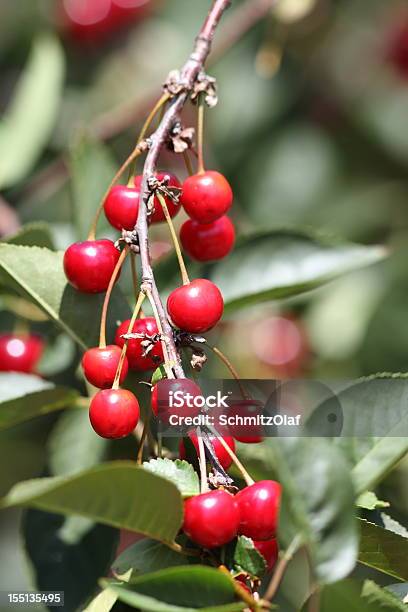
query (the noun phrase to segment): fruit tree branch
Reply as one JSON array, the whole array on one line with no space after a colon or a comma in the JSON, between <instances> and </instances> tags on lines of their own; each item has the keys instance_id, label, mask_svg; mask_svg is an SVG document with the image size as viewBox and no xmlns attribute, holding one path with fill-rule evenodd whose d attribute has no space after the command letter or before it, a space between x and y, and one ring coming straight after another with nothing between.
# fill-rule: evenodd
<instances>
[{"instance_id":1,"label":"fruit tree branch","mask_svg":"<svg viewBox=\"0 0 408 612\"><path fill-rule=\"evenodd\" d=\"M211 8L196 40L194 48L190 56L180 72L180 92L174 96L157 129L150 137L151 144L144 163L138 217L135 229L138 237L142 271L142 285L150 291L155 304L160 321L172 368L177 377L185 377L179 355L174 342L172 328L157 288L151 264L149 244L147 214L148 210L147 205L150 194L148 180L155 174L160 153L168 139L172 129L178 118L193 88L199 73L203 70L205 62L209 54L216 28L224 12L230 4L230 0L214 0Z\"/></svg>"}]
</instances>

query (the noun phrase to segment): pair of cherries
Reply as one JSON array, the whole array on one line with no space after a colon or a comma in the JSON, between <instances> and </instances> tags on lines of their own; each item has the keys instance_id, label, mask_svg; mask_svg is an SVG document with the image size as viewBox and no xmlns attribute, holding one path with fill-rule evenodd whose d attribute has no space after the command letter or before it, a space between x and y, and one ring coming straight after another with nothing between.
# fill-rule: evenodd
<instances>
[{"instance_id":1,"label":"pair of cherries","mask_svg":"<svg viewBox=\"0 0 408 612\"><path fill-rule=\"evenodd\" d=\"M273 480L264 480L253 484L240 491L234 496L224 490L219 489L188 498L184 504L184 517L183 530L190 539L203 548L216 548L224 545L239 535L243 535L252 539L254 543L263 542L259 547L264 549L266 559L268 548L272 547L271 541L275 540L278 519L281 494L281 485Z\"/></svg>"}]
</instances>

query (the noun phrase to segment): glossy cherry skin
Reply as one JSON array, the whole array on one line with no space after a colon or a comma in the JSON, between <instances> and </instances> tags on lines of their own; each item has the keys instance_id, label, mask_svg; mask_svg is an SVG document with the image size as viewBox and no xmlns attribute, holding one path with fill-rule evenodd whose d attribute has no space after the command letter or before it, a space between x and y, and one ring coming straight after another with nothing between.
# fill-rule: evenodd
<instances>
[{"instance_id":1,"label":"glossy cherry skin","mask_svg":"<svg viewBox=\"0 0 408 612\"><path fill-rule=\"evenodd\" d=\"M89 415L92 426L96 433L102 437L107 438L121 438L130 434L135 428L138 422L140 414L140 410L138 401L134 394L127 390L123 389L105 389L97 392L91 402Z\"/></svg>"},{"instance_id":2,"label":"glossy cherry skin","mask_svg":"<svg viewBox=\"0 0 408 612\"><path fill-rule=\"evenodd\" d=\"M249 425L240 424L252 416L261 415L263 410L263 404L257 400L249 399L241 399L239 400L229 400L231 404L228 411L228 415L235 418L236 424L229 425L229 433L238 441L242 443L259 443L264 439L262 426L257 424Z\"/></svg>"},{"instance_id":3,"label":"glossy cherry skin","mask_svg":"<svg viewBox=\"0 0 408 612\"><path fill-rule=\"evenodd\" d=\"M11 371L29 373L33 372L42 355L44 348L44 344L41 338L35 335L9 334L0 334L0 371Z\"/></svg>"},{"instance_id":4,"label":"glossy cherry skin","mask_svg":"<svg viewBox=\"0 0 408 612\"><path fill-rule=\"evenodd\" d=\"M213 445L214 451L221 465L224 469L228 469L232 465L232 460L230 456L225 449L217 437L211 436L211 441ZM185 445L183 439L181 439L179 445L179 453L180 459L186 459L186 450ZM189 437L196 450L198 456L199 452L198 439L196 434L190 433ZM223 436L224 440L234 453L235 451L235 443L233 438L229 436Z\"/></svg>"},{"instance_id":5,"label":"glossy cherry skin","mask_svg":"<svg viewBox=\"0 0 408 612\"><path fill-rule=\"evenodd\" d=\"M138 371L147 371L155 368L163 362L163 354L162 345L159 340L155 342L153 348L145 354L145 348L142 346L143 338L136 338L128 340L127 350L126 354L130 369ZM147 317L136 320L132 328L131 333L144 334L148 336L155 336L158 332L157 324L153 317ZM126 341L120 336L128 333L130 318L121 324L116 331L115 342L121 349Z\"/></svg>"},{"instance_id":6,"label":"glossy cherry skin","mask_svg":"<svg viewBox=\"0 0 408 612\"><path fill-rule=\"evenodd\" d=\"M226 178L220 173L216 171L207 171L189 177L184 181L182 189L181 203L189 216L193 219L200 223L210 223L226 214L232 204L233 198L233 192Z\"/></svg>"},{"instance_id":7,"label":"glossy cherry skin","mask_svg":"<svg viewBox=\"0 0 408 612\"><path fill-rule=\"evenodd\" d=\"M165 216L159 200L156 196L154 199L154 210L150 217L150 223L159 223L165 221ZM170 178L168 185L170 187L174 187L181 188L181 184L176 176L169 172L160 171L155 175L161 182L166 176ZM180 209L180 205L176 205L169 197L164 197L169 214L172 218L176 216ZM134 176L134 182L135 188L140 190L142 181L142 175Z\"/></svg>"},{"instance_id":8,"label":"glossy cherry skin","mask_svg":"<svg viewBox=\"0 0 408 612\"><path fill-rule=\"evenodd\" d=\"M105 215L111 225L118 230L133 230L137 220L139 205L139 189L123 185L115 185L110 191L104 203L104 209Z\"/></svg>"},{"instance_id":9,"label":"glossy cherry skin","mask_svg":"<svg viewBox=\"0 0 408 612\"><path fill-rule=\"evenodd\" d=\"M240 520L239 533L255 540L269 540L275 536L277 527L281 494L281 485L275 481L269 480L262 480L238 492L235 498L238 505L240 516Z\"/></svg>"},{"instance_id":10,"label":"glossy cherry skin","mask_svg":"<svg viewBox=\"0 0 408 612\"><path fill-rule=\"evenodd\" d=\"M222 259L230 253L234 245L235 239L235 230L232 222L227 216L223 216L211 223L205 224L199 223L191 219L187 220L182 226L180 232L180 239L183 248L193 260L204 262Z\"/></svg>"},{"instance_id":11,"label":"glossy cherry skin","mask_svg":"<svg viewBox=\"0 0 408 612\"><path fill-rule=\"evenodd\" d=\"M65 274L70 284L78 290L85 293L98 293L106 291L113 272L120 255L119 251L115 247L113 242L107 239L101 239L74 243L65 252L63 261Z\"/></svg>"},{"instance_id":12,"label":"glossy cherry skin","mask_svg":"<svg viewBox=\"0 0 408 612\"><path fill-rule=\"evenodd\" d=\"M156 384L152 389L151 402L152 411L161 422L167 424L172 424L171 419L171 415L196 416L201 413L201 408L194 405L193 398L198 396L202 396L202 392L199 386L192 380L185 378L181 379L163 380ZM180 402L181 406L175 405L170 405L170 396L178 392L182 392L184 401ZM190 406L188 403L189 396L191 396Z\"/></svg>"},{"instance_id":13,"label":"glossy cherry skin","mask_svg":"<svg viewBox=\"0 0 408 612\"><path fill-rule=\"evenodd\" d=\"M84 353L82 360L82 367L87 381L96 387L103 389L110 388L114 381L121 354L121 349L116 345L109 345L103 348L101 347L95 347L88 350ZM126 356L125 357L122 366L120 378L120 384L125 380L128 370L128 364Z\"/></svg>"},{"instance_id":14,"label":"glossy cherry skin","mask_svg":"<svg viewBox=\"0 0 408 612\"><path fill-rule=\"evenodd\" d=\"M214 327L220 319L223 312L224 304L221 292L215 284L206 279L195 279L188 284L175 289L169 296L167 302L167 310L174 324L182 330L192 333L202 333Z\"/></svg>"},{"instance_id":15,"label":"glossy cherry skin","mask_svg":"<svg viewBox=\"0 0 408 612\"><path fill-rule=\"evenodd\" d=\"M213 548L222 546L236 537L239 524L239 511L234 497L223 490L215 490L199 495L197 495L186 500L184 504L184 518L183 529L187 536L195 543L204 548Z\"/></svg>"},{"instance_id":16,"label":"glossy cherry skin","mask_svg":"<svg viewBox=\"0 0 408 612\"><path fill-rule=\"evenodd\" d=\"M277 540L274 538L270 540L260 541L254 541L254 545L260 553L264 558L266 562L268 571L272 570L276 563L278 558L278 545Z\"/></svg>"}]
</instances>

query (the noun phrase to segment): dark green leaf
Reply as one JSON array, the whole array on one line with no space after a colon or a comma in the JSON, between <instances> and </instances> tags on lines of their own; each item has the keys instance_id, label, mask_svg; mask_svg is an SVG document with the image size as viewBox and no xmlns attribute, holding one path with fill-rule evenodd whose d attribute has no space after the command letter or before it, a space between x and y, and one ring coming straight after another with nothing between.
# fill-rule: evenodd
<instances>
[{"instance_id":1,"label":"dark green leaf","mask_svg":"<svg viewBox=\"0 0 408 612\"><path fill-rule=\"evenodd\" d=\"M187 557L176 552L159 542L148 538L138 541L125 550L113 563L112 568L116 576L121 576L128 573L131 569L132 574L141 573L147 573L163 569L174 566L185 565L187 561Z\"/></svg>"},{"instance_id":2,"label":"dark green leaf","mask_svg":"<svg viewBox=\"0 0 408 612\"><path fill-rule=\"evenodd\" d=\"M22 75L10 104L3 118L4 123L0 132L0 157L2 161L0 171L0 188L10 187L25 177L32 168L48 141L56 120L61 97L64 74L64 58L61 46L57 38L49 34L39 37L35 40L28 63Z\"/></svg>"},{"instance_id":3,"label":"dark green leaf","mask_svg":"<svg viewBox=\"0 0 408 612\"><path fill-rule=\"evenodd\" d=\"M408 581L408 538L404 537L365 520L361 520L361 536L359 554L358 558L359 562L400 580Z\"/></svg>"},{"instance_id":4,"label":"dark green leaf","mask_svg":"<svg viewBox=\"0 0 408 612\"><path fill-rule=\"evenodd\" d=\"M97 587L99 577L107 572L118 541L118 531L104 525L95 525L92 521L79 517L70 517L66 519L62 516L36 510L29 510L24 514L23 525L23 533L25 548L34 570L35 585L38 590L52 591L63 590L65 594L64 603L64 611L69 612L75 612L94 593Z\"/></svg>"},{"instance_id":5,"label":"dark green leaf","mask_svg":"<svg viewBox=\"0 0 408 612\"><path fill-rule=\"evenodd\" d=\"M104 294L94 295L85 294L75 291L66 281L62 264L63 254L59 252L53 252L44 248L19 246L2 244L0 248L0 284L14 290L38 306L82 347L93 346L97 344L99 332L100 313L104 298ZM108 316L108 338L114 336L117 319L123 320L129 317L129 306L117 287L112 293Z\"/></svg>"},{"instance_id":6,"label":"dark green leaf","mask_svg":"<svg viewBox=\"0 0 408 612\"><path fill-rule=\"evenodd\" d=\"M105 524L142 533L156 539L164 541L172 541L177 534L182 522L182 501L178 489L170 482L138 467L132 462L119 461L104 464L71 476L34 479L16 484L1 502L1 507L26 506L56 513L79 515Z\"/></svg>"},{"instance_id":7,"label":"dark green leaf","mask_svg":"<svg viewBox=\"0 0 408 612\"><path fill-rule=\"evenodd\" d=\"M7 237L6 242L9 244L13 244L23 246L33 246L44 247L54 251L55 247L49 226L45 223L41 222L34 222L22 226L16 234Z\"/></svg>"},{"instance_id":8,"label":"dark green leaf","mask_svg":"<svg viewBox=\"0 0 408 612\"><path fill-rule=\"evenodd\" d=\"M230 311L254 303L296 295L312 289L348 272L371 264L382 259L386 255L381 247L369 247L352 244L335 244L300 232L276 230L243 238L229 257L214 265L210 277L221 289L227 310Z\"/></svg>"},{"instance_id":9,"label":"dark green leaf","mask_svg":"<svg viewBox=\"0 0 408 612\"><path fill-rule=\"evenodd\" d=\"M297 538L308 548L311 561L318 579L322 583L330 583L339 580L352 570L356 562L358 545L358 535L354 512L354 494L348 466L338 449L324 439L300 438L281 438L267 441L271 460L271 466L277 474L283 488L283 493L279 527L279 539L286 548Z\"/></svg>"},{"instance_id":10,"label":"dark green leaf","mask_svg":"<svg viewBox=\"0 0 408 612\"><path fill-rule=\"evenodd\" d=\"M144 462L144 467L151 472L169 480L176 485L183 497L190 497L199 493L200 491L199 481L197 473L194 471L193 466L186 461L177 459L175 461L165 458L160 458L156 459L153 459L148 462Z\"/></svg>"},{"instance_id":11,"label":"dark green leaf","mask_svg":"<svg viewBox=\"0 0 408 612\"><path fill-rule=\"evenodd\" d=\"M156 612L175 612L181 610L201 609L206 610L216 608L220 610L240 610L246 606L243 602L235 602L235 592L231 579L217 570L206 566L181 566L158 571L151 574L147 574L131 579L129 584L121 586L111 585L112 590L118 594L118 598L131 606ZM103 580L103 586L108 586L108 582Z\"/></svg>"},{"instance_id":12,"label":"dark green leaf","mask_svg":"<svg viewBox=\"0 0 408 612\"><path fill-rule=\"evenodd\" d=\"M38 416L40 416L72 406L78 396L78 392L74 390L63 387L56 387L50 383L45 383L39 391L25 392L24 383L29 390L34 377L28 375L13 373L2 373L0 376L0 430L8 428ZM10 398L6 390L7 395L2 393L2 386L9 387L16 384L21 384L21 387L14 387L14 393L20 393L17 397ZM26 376L29 380L25 380Z\"/></svg>"},{"instance_id":13,"label":"dark green leaf","mask_svg":"<svg viewBox=\"0 0 408 612\"><path fill-rule=\"evenodd\" d=\"M264 558L255 547L253 542L251 539L244 536L239 536L236 545L234 553L234 561L237 567L241 569L255 577L262 577L266 570L266 563Z\"/></svg>"}]
</instances>

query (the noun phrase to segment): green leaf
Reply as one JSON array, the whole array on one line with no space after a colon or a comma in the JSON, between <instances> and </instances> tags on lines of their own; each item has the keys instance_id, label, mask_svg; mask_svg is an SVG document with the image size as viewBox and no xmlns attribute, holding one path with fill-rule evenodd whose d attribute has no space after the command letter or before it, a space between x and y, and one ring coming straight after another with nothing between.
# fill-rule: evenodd
<instances>
[{"instance_id":1,"label":"green leaf","mask_svg":"<svg viewBox=\"0 0 408 612\"><path fill-rule=\"evenodd\" d=\"M154 370L151 380L152 387L153 386L158 382L163 379L167 377L165 370L163 366L160 366Z\"/></svg>"},{"instance_id":2,"label":"green leaf","mask_svg":"<svg viewBox=\"0 0 408 612\"><path fill-rule=\"evenodd\" d=\"M117 595L110 589L103 589L87 606L83 612L110 612L117 600Z\"/></svg>"},{"instance_id":3,"label":"green leaf","mask_svg":"<svg viewBox=\"0 0 408 612\"><path fill-rule=\"evenodd\" d=\"M356 562L358 545L358 536L356 522L354 515L354 494L348 466L337 448L324 439L302 438L281 438L267 441L271 460L271 466L277 474L283 488L282 502L279 525L279 538L284 547L288 547L295 539L299 539L307 548L317 579L322 583L330 583L339 580L352 570Z\"/></svg>"},{"instance_id":4,"label":"green leaf","mask_svg":"<svg viewBox=\"0 0 408 612\"><path fill-rule=\"evenodd\" d=\"M71 149L70 158L71 189L72 191L74 220L79 240L86 239L93 219L106 189L116 172L117 167L107 148L101 143L83 138ZM98 229L100 231L112 230L102 213Z\"/></svg>"},{"instance_id":5,"label":"green leaf","mask_svg":"<svg viewBox=\"0 0 408 612\"><path fill-rule=\"evenodd\" d=\"M188 559L186 556L176 552L159 542L148 538L145 538L136 542L123 551L113 563L112 568L116 576L122 576L131 570L132 575L136 573L147 573L175 566L184 565Z\"/></svg>"},{"instance_id":6,"label":"green leaf","mask_svg":"<svg viewBox=\"0 0 408 612\"><path fill-rule=\"evenodd\" d=\"M50 383L46 383L41 390L25 393L24 386L27 382L24 374L10 373L2 373L0 376L0 430L6 429L15 425L46 414L72 406L78 396L78 392L68 388L60 386L56 387ZM14 391L21 394L16 397L10 398L7 396L2 396L2 387L12 385L18 384L22 384L22 388L16 387ZM32 381L32 377L28 375L30 384Z\"/></svg>"},{"instance_id":7,"label":"green leaf","mask_svg":"<svg viewBox=\"0 0 408 612\"><path fill-rule=\"evenodd\" d=\"M262 577L267 568L265 559L263 557L255 547L253 540L244 536L239 536L236 545L234 553L234 561L237 567L241 569L255 577Z\"/></svg>"},{"instance_id":8,"label":"green leaf","mask_svg":"<svg viewBox=\"0 0 408 612\"><path fill-rule=\"evenodd\" d=\"M199 494L200 490L198 475L194 470L193 466L186 461L178 459L174 461L167 458L158 458L143 463L145 469L151 472L169 480L176 485L183 497L190 497Z\"/></svg>"},{"instance_id":9,"label":"green leaf","mask_svg":"<svg viewBox=\"0 0 408 612\"><path fill-rule=\"evenodd\" d=\"M363 492L365 493L360 494L356 501L356 505L361 508L368 510L373 510L381 508L385 508L391 505L387 502L379 500L374 492L370 491Z\"/></svg>"},{"instance_id":10,"label":"green leaf","mask_svg":"<svg viewBox=\"0 0 408 612\"><path fill-rule=\"evenodd\" d=\"M34 42L30 56L10 104L4 116L0 132L0 157L2 161L0 171L0 188L10 187L25 177L31 170L50 138L56 119L61 98L64 74L64 58L62 48L57 38L49 34L38 37Z\"/></svg>"},{"instance_id":11,"label":"green leaf","mask_svg":"<svg viewBox=\"0 0 408 612\"><path fill-rule=\"evenodd\" d=\"M21 295L38 306L82 347L94 346L98 343L100 315L104 298L103 294L93 295L85 294L74 290L66 281L63 269L63 254L43 248L0 244L0 284L17 291ZM120 290L115 288L111 297L107 324L108 338L114 336L117 320L124 320L130 316L130 309Z\"/></svg>"},{"instance_id":12,"label":"green leaf","mask_svg":"<svg viewBox=\"0 0 408 612\"><path fill-rule=\"evenodd\" d=\"M178 489L169 481L136 466L133 462L117 461L98 466L74 475L35 479L19 483L13 487L0 503L0 507L6 508L18 506L24 506L67 515L79 515L109 525L142 533L155 539L163 541L173 541L182 523L182 501Z\"/></svg>"},{"instance_id":13,"label":"green leaf","mask_svg":"<svg viewBox=\"0 0 408 612\"><path fill-rule=\"evenodd\" d=\"M387 598L387 594L381 598L377 590L385 592L381 588L367 581L362 586L359 582L349 579L324 587L321 595L319 611L322 612L396 612L402 609L397 605L401 605L396 599ZM303 608L304 612L308 611L308 603Z\"/></svg>"},{"instance_id":14,"label":"green leaf","mask_svg":"<svg viewBox=\"0 0 408 612\"><path fill-rule=\"evenodd\" d=\"M343 423L342 436L336 442L354 466L352 472L356 492L360 494L373 488L408 451L408 413L406 409L408 401L408 377L403 374L384 374L361 380L337 394L335 402L340 402L343 415Z\"/></svg>"},{"instance_id":15,"label":"green leaf","mask_svg":"<svg viewBox=\"0 0 408 612\"><path fill-rule=\"evenodd\" d=\"M12 244L24 246L35 246L44 247L53 250L55 247L52 237L50 228L45 222L32 222L34 223L29 223L21 227L16 234L7 237L5 241L9 244Z\"/></svg>"},{"instance_id":16,"label":"green leaf","mask_svg":"<svg viewBox=\"0 0 408 612\"><path fill-rule=\"evenodd\" d=\"M380 587L374 582L370 580L365 580L362 591L362 597L367 600L370 604L377 605L380 610L386 612L388 609L390 612L397 611L406 612L407 608L395 595L387 590Z\"/></svg>"},{"instance_id":17,"label":"green leaf","mask_svg":"<svg viewBox=\"0 0 408 612\"><path fill-rule=\"evenodd\" d=\"M174 612L191 610L195 609L227 611L240 610L246 606L243 602L235 602L235 594L232 579L213 568L205 566L197 565L193 566L180 566L159 571L134 578L125 586L119 586L102 580L103 587L109 586L117 594L119 599L131 606L155 612Z\"/></svg>"},{"instance_id":18,"label":"green leaf","mask_svg":"<svg viewBox=\"0 0 408 612\"><path fill-rule=\"evenodd\" d=\"M96 434L90 425L88 411L79 409L63 413L54 427L48 439L48 447L49 465L51 473L56 476L63 475L74 474L100 463L105 457L109 443L109 440L102 438Z\"/></svg>"},{"instance_id":19,"label":"green leaf","mask_svg":"<svg viewBox=\"0 0 408 612\"><path fill-rule=\"evenodd\" d=\"M228 258L214 265L210 276L220 289L223 295L227 312L254 303L296 295L312 289L353 270L369 265L384 258L385 252L382 247L370 247L351 244L336 244L299 232L287 230L276 230L250 236L242 239Z\"/></svg>"},{"instance_id":20,"label":"green leaf","mask_svg":"<svg viewBox=\"0 0 408 612\"><path fill-rule=\"evenodd\" d=\"M66 519L62 516L36 510L27 510L23 517L23 533L25 549L31 563L35 580L35 586L38 590L51 591L63 590L65 593L64 610L72 610L83 609L82 604L96 591L99 577L107 572L110 562L118 543L118 531L104 525L95 525L92 521L79 517L70 517Z\"/></svg>"},{"instance_id":21,"label":"green leaf","mask_svg":"<svg viewBox=\"0 0 408 612\"><path fill-rule=\"evenodd\" d=\"M408 581L408 538L404 537L365 520L360 520L361 528L361 536L358 560L361 563L400 580Z\"/></svg>"}]
</instances>

